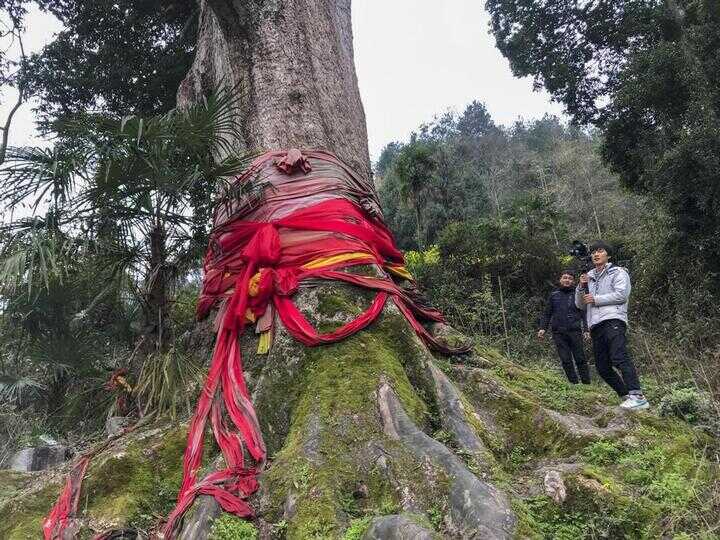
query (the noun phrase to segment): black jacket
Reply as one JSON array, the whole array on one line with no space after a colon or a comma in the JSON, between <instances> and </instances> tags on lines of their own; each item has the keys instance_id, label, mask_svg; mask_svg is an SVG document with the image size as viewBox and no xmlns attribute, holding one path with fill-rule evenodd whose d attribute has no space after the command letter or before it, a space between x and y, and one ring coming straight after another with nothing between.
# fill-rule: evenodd
<instances>
[{"instance_id":1,"label":"black jacket","mask_svg":"<svg viewBox=\"0 0 720 540\"><path fill-rule=\"evenodd\" d=\"M545 309L539 323L539 328L547 330L549 325L553 332L587 330L586 322L584 317L584 313L575 306L574 288L558 288L551 292L548 298Z\"/></svg>"}]
</instances>

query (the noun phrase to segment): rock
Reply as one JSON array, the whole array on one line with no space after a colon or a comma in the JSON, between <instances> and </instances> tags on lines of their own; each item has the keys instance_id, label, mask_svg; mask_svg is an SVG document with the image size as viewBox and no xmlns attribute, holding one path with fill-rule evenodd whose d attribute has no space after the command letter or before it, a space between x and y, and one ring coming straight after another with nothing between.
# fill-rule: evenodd
<instances>
[{"instance_id":1,"label":"rock","mask_svg":"<svg viewBox=\"0 0 720 540\"><path fill-rule=\"evenodd\" d=\"M577 478L578 484L587 490L595 493L601 495L609 495L610 493L609 489L602 484L597 480L593 478L590 478L580 475Z\"/></svg>"},{"instance_id":2,"label":"rock","mask_svg":"<svg viewBox=\"0 0 720 540\"><path fill-rule=\"evenodd\" d=\"M431 531L418 524L406 516L402 515L388 515L375 518L371 523L369 529L361 536L362 540L432 540L436 538Z\"/></svg>"},{"instance_id":3,"label":"rock","mask_svg":"<svg viewBox=\"0 0 720 540\"><path fill-rule=\"evenodd\" d=\"M297 498L298 500L297 494L290 492L284 502L283 507L283 519L286 520L292 519L295 516L297 507Z\"/></svg>"},{"instance_id":4,"label":"rock","mask_svg":"<svg viewBox=\"0 0 720 540\"><path fill-rule=\"evenodd\" d=\"M60 443L51 436L46 434L45 434L38 436L38 440L46 445L52 446L60 444Z\"/></svg>"},{"instance_id":5,"label":"rock","mask_svg":"<svg viewBox=\"0 0 720 540\"><path fill-rule=\"evenodd\" d=\"M369 496L369 490L367 485L361 483L357 485L353 493L353 497L356 499L367 499Z\"/></svg>"},{"instance_id":6,"label":"rock","mask_svg":"<svg viewBox=\"0 0 720 540\"><path fill-rule=\"evenodd\" d=\"M11 470L24 472L39 471L55 467L65 462L72 454L66 446L55 444L23 449L18 452L11 458L10 465Z\"/></svg>"},{"instance_id":7,"label":"rock","mask_svg":"<svg viewBox=\"0 0 720 540\"><path fill-rule=\"evenodd\" d=\"M112 437L119 434L122 430L130 425L131 421L130 417L120 416L109 416L106 421L105 428L106 433L108 437Z\"/></svg>"},{"instance_id":8,"label":"rock","mask_svg":"<svg viewBox=\"0 0 720 540\"><path fill-rule=\"evenodd\" d=\"M557 503L561 503L565 501L567 495L565 485L561 473L556 470L548 470L545 475L544 479L545 493Z\"/></svg>"}]
</instances>

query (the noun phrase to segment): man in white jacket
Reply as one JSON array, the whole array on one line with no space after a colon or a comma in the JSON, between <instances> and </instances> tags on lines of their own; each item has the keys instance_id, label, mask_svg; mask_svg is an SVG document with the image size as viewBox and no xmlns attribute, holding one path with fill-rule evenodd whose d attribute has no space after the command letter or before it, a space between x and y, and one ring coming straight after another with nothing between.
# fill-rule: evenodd
<instances>
[{"instance_id":1,"label":"man in white jacket","mask_svg":"<svg viewBox=\"0 0 720 540\"><path fill-rule=\"evenodd\" d=\"M629 273L623 268L609 263L610 247L601 240L590 245L591 258L595 268L582 275L575 293L575 304L580 309L584 309L588 327L591 334L596 367L599 374L607 384L613 388L622 399L621 407L630 410L640 410L649 408L649 404L642 391L636 369L627 348L626 331L628 319L628 304L631 288Z\"/></svg>"}]
</instances>

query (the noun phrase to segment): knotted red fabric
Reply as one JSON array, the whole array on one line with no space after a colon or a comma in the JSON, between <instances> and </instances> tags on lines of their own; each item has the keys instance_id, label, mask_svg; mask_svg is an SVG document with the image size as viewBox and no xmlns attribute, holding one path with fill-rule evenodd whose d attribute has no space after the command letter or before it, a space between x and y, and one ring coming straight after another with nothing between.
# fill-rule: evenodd
<instances>
[{"instance_id":1,"label":"knotted red fabric","mask_svg":"<svg viewBox=\"0 0 720 540\"><path fill-rule=\"evenodd\" d=\"M384 222L372 183L359 178L332 154L322 151L291 151L263 153L237 181L247 189L236 191L246 195L217 206L209 247L205 258L203 287L198 303L198 318L206 317L215 306L219 309L216 342L208 374L190 425L183 465L184 475L176 506L168 518L164 531L166 539L175 537L180 519L199 494L212 495L224 510L244 518L254 516L247 499L258 489L257 476L266 463L266 451L259 425L244 378L239 338L249 322L257 322L256 332L271 330L276 316L291 335L304 345L313 346L340 341L374 322L390 298L407 319L417 334L429 347L449 354L468 351L469 347L452 348L435 339L419 321L443 321L441 313L414 301L413 295L393 281L391 274L406 275L403 258ZM339 281L378 292L368 308L354 320L327 334L319 334L292 301L298 288L306 279ZM198 479L203 453L204 433L208 420L227 467ZM342 271L352 265L375 265L380 276L362 276ZM55 521L65 519L76 510L76 501L53 511Z\"/></svg>"}]
</instances>

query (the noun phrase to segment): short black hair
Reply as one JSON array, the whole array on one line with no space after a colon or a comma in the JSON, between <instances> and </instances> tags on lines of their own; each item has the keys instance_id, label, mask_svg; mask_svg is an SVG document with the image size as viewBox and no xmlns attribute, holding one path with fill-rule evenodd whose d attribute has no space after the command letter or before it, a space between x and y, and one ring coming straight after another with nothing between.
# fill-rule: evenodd
<instances>
[{"instance_id":1,"label":"short black hair","mask_svg":"<svg viewBox=\"0 0 720 540\"><path fill-rule=\"evenodd\" d=\"M564 269L558 274L558 278L560 278L564 275L569 275L573 277L574 280L575 278L575 271L572 269Z\"/></svg>"},{"instance_id":2,"label":"short black hair","mask_svg":"<svg viewBox=\"0 0 720 540\"><path fill-rule=\"evenodd\" d=\"M591 254L595 251L602 249L606 251L609 256L612 252L612 249L610 245L605 242L601 240L597 240L592 243L589 247L589 251Z\"/></svg>"}]
</instances>

